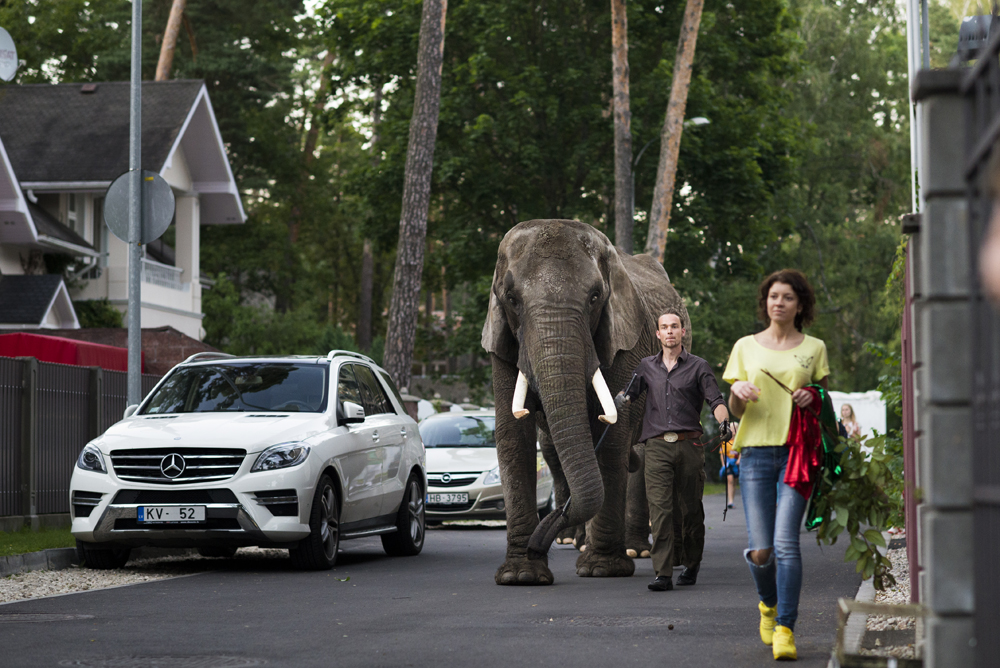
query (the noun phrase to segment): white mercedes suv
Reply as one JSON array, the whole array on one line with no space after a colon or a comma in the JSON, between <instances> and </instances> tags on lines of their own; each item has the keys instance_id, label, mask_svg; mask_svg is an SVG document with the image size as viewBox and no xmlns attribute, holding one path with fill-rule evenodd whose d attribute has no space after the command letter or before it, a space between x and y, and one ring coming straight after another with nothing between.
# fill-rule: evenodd
<instances>
[{"instance_id":1,"label":"white mercedes suv","mask_svg":"<svg viewBox=\"0 0 1000 668\"><path fill-rule=\"evenodd\" d=\"M365 355L334 350L328 356L243 357L201 352L173 368L138 406L129 406L123 419L83 448L71 478L72 530L86 565L95 568L119 568L127 562L131 547L146 546L198 548L206 556L232 556L240 546L287 547L297 568L330 569L335 563L340 539L379 535L389 555L418 555L425 539L426 456L415 421L407 415L390 376Z\"/></svg>"}]
</instances>

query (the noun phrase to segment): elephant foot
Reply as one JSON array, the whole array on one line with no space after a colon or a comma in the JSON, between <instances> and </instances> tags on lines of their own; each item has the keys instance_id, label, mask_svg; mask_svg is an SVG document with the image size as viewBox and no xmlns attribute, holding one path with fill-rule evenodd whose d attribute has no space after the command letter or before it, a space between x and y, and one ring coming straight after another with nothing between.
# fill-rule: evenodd
<instances>
[{"instance_id":1,"label":"elephant foot","mask_svg":"<svg viewBox=\"0 0 1000 668\"><path fill-rule=\"evenodd\" d=\"M651 546L648 541L640 539L630 539L626 538L626 555L632 558L649 558L650 554Z\"/></svg>"},{"instance_id":2,"label":"elephant foot","mask_svg":"<svg viewBox=\"0 0 1000 668\"><path fill-rule=\"evenodd\" d=\"M510 586L550 585L554 583L554 578L544 559L512 558L508 557L496 572L495 579L496 584Z\"/></svg>"},{"instance_id":3,"label":"elephant foot","mask_svg":"<svg viewBox=\"0 0 1000 668\"><path fill-rule=\"evenodd\" d=\"M581 554L577 561L577 575L584 577L629 577L634 574L635 566L633 561L626 556L624 552L614 554L600 553L592 549Z\"/></svg>"}]
</instances>

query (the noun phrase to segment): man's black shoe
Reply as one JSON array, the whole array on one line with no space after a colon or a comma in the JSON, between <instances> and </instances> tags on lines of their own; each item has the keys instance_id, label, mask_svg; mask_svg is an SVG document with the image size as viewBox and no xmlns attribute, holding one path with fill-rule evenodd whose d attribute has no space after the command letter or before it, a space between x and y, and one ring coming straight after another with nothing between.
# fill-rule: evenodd
<instances>
[{"instance_id":1,"label":"man's black shoe","mask_svg":"<svg viewBox=\"0 0 1000 668\"><path fill-rule=\"evenodd\" d=\"M667 591L673 589L673 583L671 577L667 576L657 576L653 581L648 584L648 589L655 591Z\"/></svg>"},{"instance_id":2,"label":"man's black shoe","mask_svg":"<svg viewBox=\"0 0 1000 668\"><path fill-rule=\"evenodd\" d=\"M695 585L700 568L700 564L691 567L686 567L678 577L677 584L683 586Z\"/></svg>"}]
</instances>

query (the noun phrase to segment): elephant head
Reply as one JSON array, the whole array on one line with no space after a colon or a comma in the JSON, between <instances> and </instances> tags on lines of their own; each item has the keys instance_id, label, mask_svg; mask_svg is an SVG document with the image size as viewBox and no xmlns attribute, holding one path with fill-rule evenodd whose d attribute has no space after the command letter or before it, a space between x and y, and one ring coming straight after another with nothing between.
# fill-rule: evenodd
<instances>
[{"instance_id":1,"label":"elephant head","mask_svg":"<svg viewBox=\"0 0 1000 668\"><path fill-rule=\"evenodd\" d=\"M567 220L533 220L520 223L509 232L500 245L487 318L481 344L489 352L518 369L515 410L530 390L529 405L540 401L549 430L572 495L568 523L579 524L593 517L604 503L604 490L595 452L590 419L599 409L605 421L614 422L614 407L599 369L610 369L619 351L632 350L650 324L643 301L624 264L636 260L630 256L621 256L606 236L588 224Z\"/></svg>"}]
</instances>

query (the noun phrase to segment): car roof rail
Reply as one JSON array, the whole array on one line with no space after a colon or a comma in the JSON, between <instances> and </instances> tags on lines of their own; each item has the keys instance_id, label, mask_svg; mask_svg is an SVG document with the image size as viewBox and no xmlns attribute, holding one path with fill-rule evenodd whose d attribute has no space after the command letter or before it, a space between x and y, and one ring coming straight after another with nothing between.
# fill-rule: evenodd
<instances>
[{"instance_id":1,"label":"car roof rail","mask_svg":"<svg viewBox=\"0 0 1000 668\"><path fill-rule=\"evenodd\" d=\"M348 356L357 358L370 363L375 364L373 359L360 353L346 350L331 350L326 357L331 360L339 356Z\"/></svg>"},{"instance_id":2,"label":"car roof rail","mask_svg":"<svg viewBox=\"0 0 1000 668\"><path fill-rule=\"evenodd\" d=\"M200 360L222 358L233 358L236 356L221 352L204 351L204 352L195 353L182 362L187 363Z\"/></svg>"}]
</instances>

